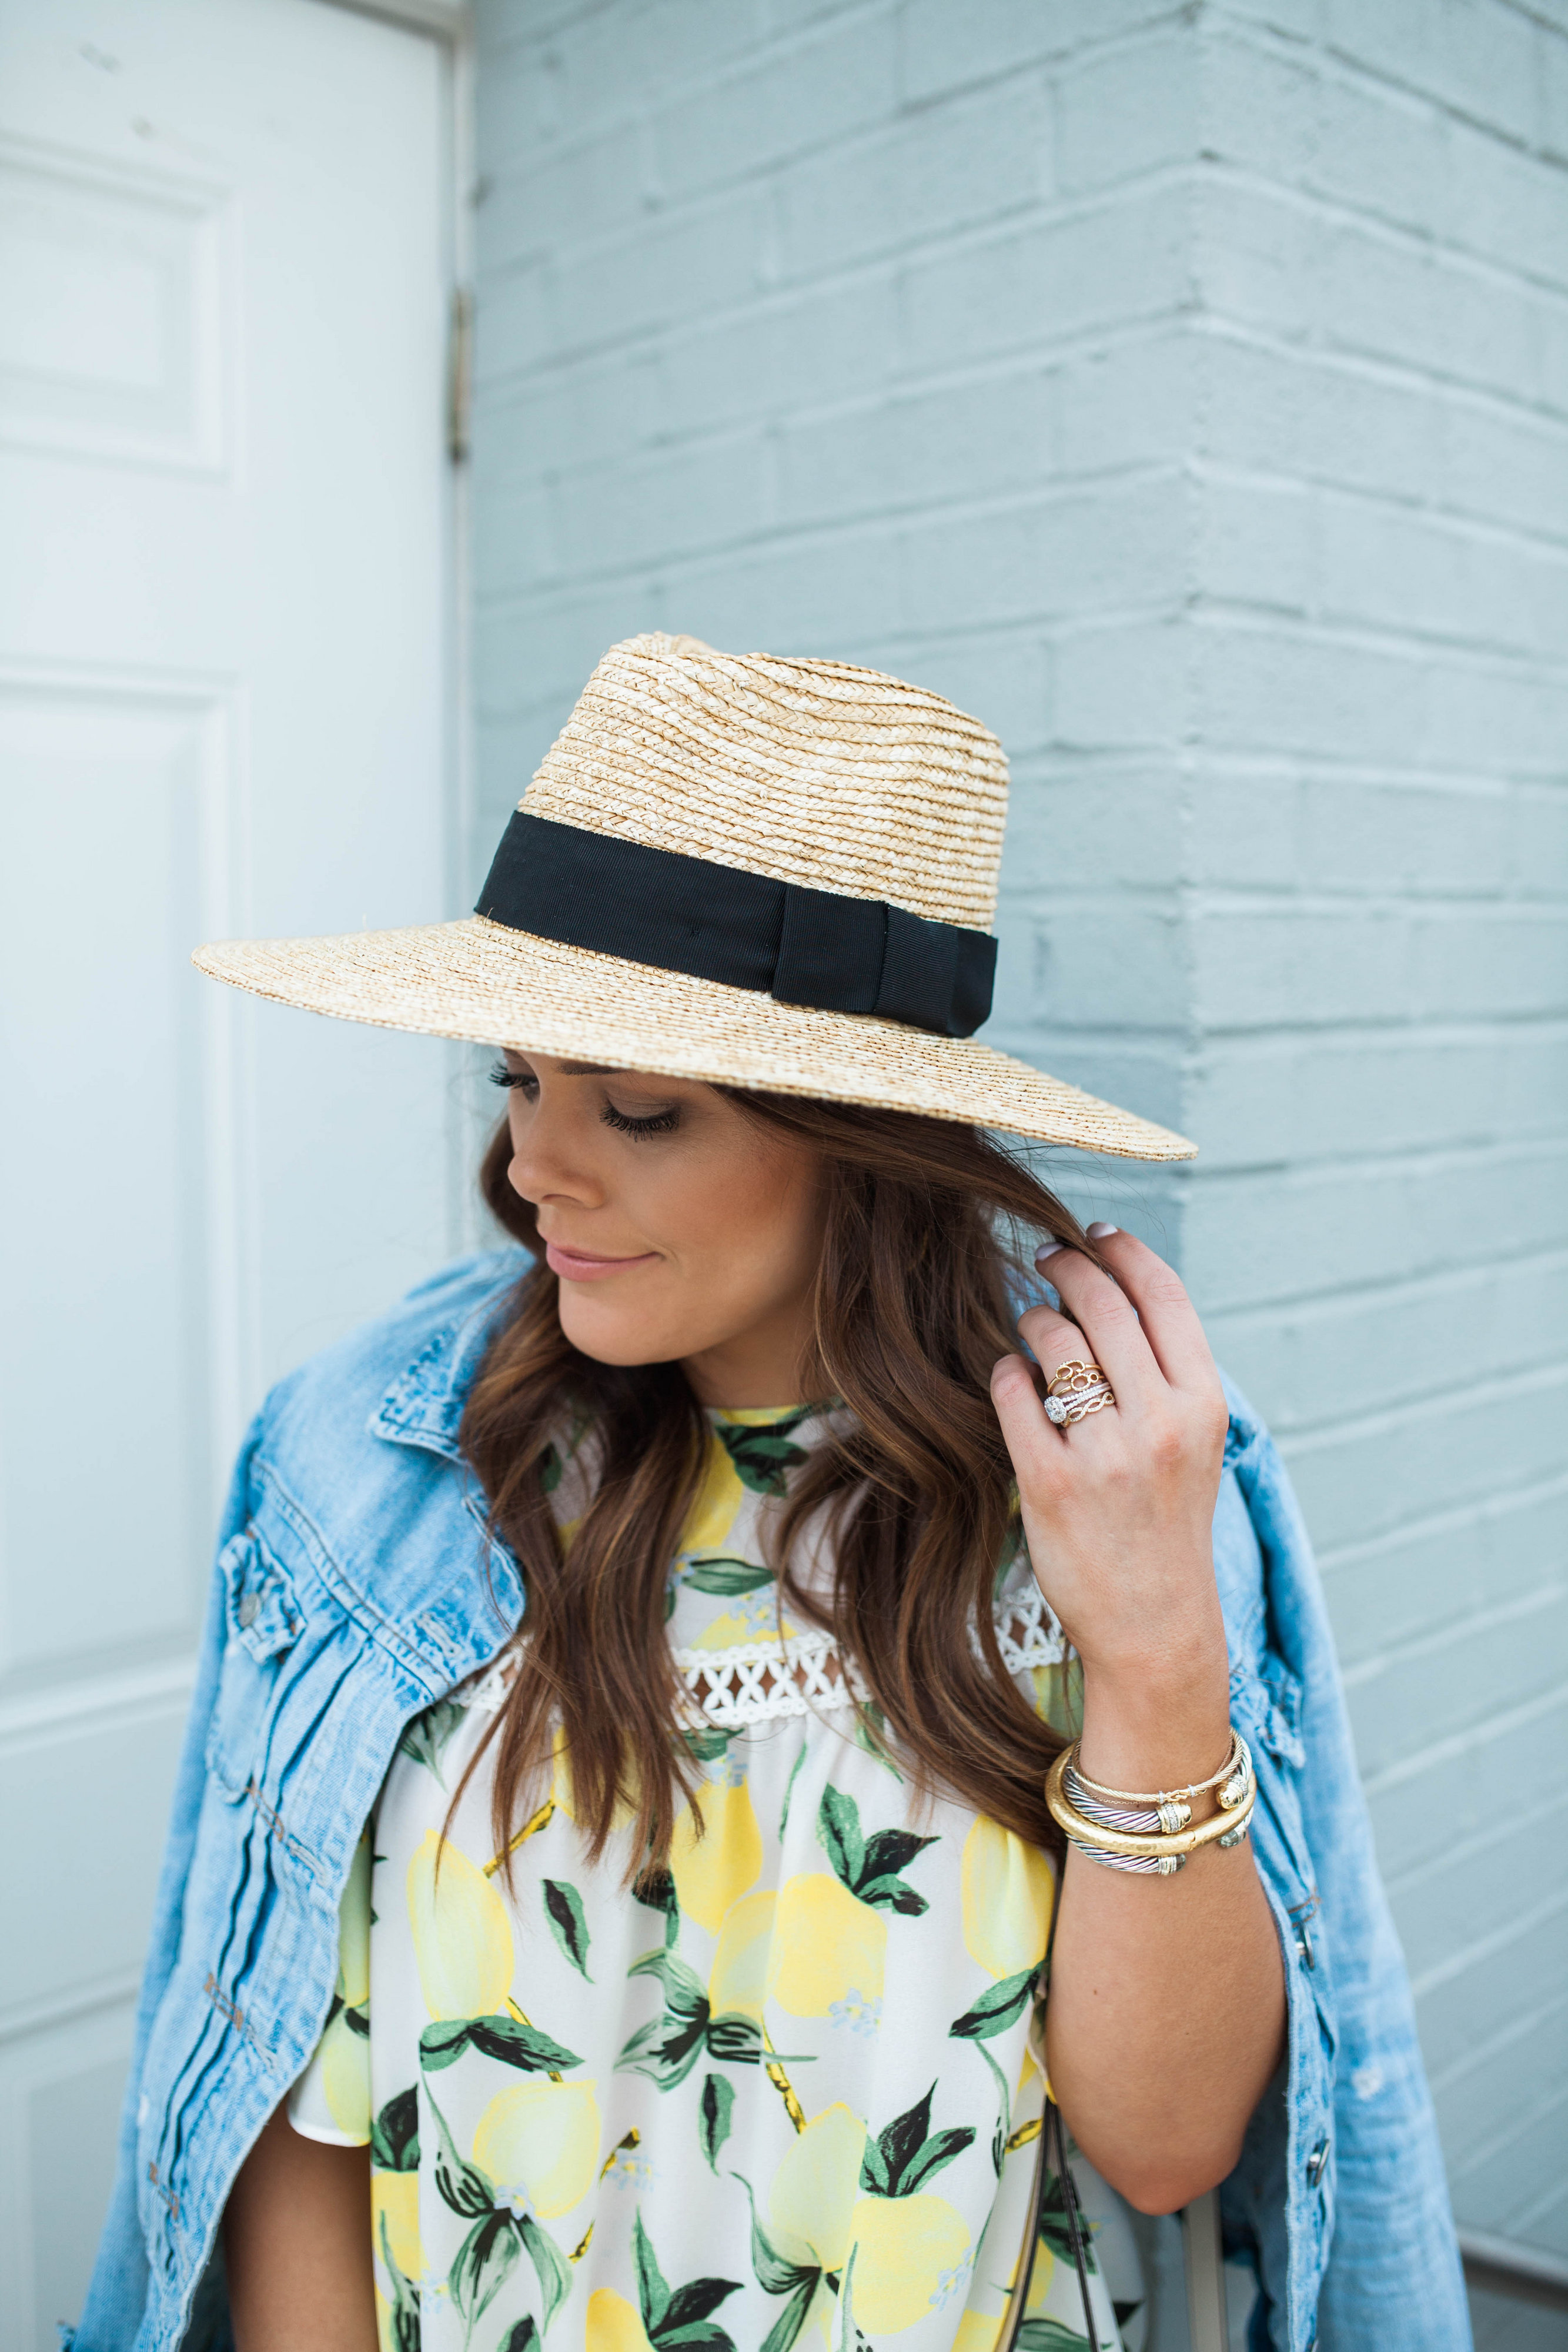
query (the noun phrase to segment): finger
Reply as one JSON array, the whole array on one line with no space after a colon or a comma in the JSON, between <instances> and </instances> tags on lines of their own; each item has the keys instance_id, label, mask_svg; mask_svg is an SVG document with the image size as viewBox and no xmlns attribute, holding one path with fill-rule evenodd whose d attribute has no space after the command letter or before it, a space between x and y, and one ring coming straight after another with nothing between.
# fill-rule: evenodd
<instances>
[{"instance_id":1,"label":"finger","mask_svg":"<svg viewBox=\"0 0 1568 2352\"><path fill-rule=\"evenodd\" d=\"M1197 1391L1218 1385L1218 1373L1200 1320L1178 1276L1170 1265L1134 1235L1098 1224L1091 1232L1125 1295L1136 1308L1144 1336L1168 1384L1179 1390Z\"/></svg>"},{"instance_id":2,"label":"finger","mask_svg":"<svg viewBox=\"0 0 1568 2352\"><path fill-rule=\"evenodd\" d=\"M1060 1469L1065 1433L1054 1427L1044 1413L1031 1367L1020 1354L1009 1354L1000 1359L993 1369L990 1384L992 1402L1020 1486L1045 1479Z\"/></svg>"},{"instance_id":3,"label":"finger","mask_svg":"<svg viewBox=\"0 0 1568 2352\"><path fill-rule=\"evenodd\" d=\"M1113 1279L1076 1250L1059 1246L1037 1256L1037 1265L1060 1296L1079 1327L1073 1334L1076 1345L1057 1360L1092 1359L1103 1370L1119 1402L1129 1409L1158 1401L1168 1386L1142 1329L1132 1302Z\"/></svg>"}]
</instances>

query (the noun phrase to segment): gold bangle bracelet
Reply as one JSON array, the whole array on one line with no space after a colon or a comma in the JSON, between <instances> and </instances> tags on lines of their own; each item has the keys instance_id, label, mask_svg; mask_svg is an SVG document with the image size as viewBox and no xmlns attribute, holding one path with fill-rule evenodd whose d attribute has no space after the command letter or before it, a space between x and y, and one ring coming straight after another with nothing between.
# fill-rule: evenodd
<instances>
[{"instance_id":1,"label":"gold bangle bracelet","mask_svg":"<svg viewBox=\"0 0 1568 2352\"><path fill-rule=\"evenodd\" d=\"M1084 1771L1080 1762L1073 1766L1085 1790L1109 1801L1153 1808L1174 1800L1183 1801L1215 1789L1241 1771L1250 1772L1250 1757L1241 1735L1231 1727L1229 1749L1220 1767L1203 1780L1156 1792L1135 1792L1117 1790L1097 1782Z\"/></svg>"},{"instance_id":2,"label":"gold bangle bracelet","mask_svg":"<svg viewBox=\"0 0 1568 2352\"><path fill-rule=\"evenodd\" d=\"M1154 1858L1189 1853L1242 1830L1249 1821L1256 1801L1256 1781L1251 1783L1242 1802L1230 1811L1217 1811L1207 1822L1178 1832L1138 1834L1103 1828L1077 1811L1064 1794L1063 1781L1076 1748L1076 1742L1056 1758L1046 1779L1046 1800L1052 1817L1072 1841L1116 1853Z\"/></svg>"}]
</instances>

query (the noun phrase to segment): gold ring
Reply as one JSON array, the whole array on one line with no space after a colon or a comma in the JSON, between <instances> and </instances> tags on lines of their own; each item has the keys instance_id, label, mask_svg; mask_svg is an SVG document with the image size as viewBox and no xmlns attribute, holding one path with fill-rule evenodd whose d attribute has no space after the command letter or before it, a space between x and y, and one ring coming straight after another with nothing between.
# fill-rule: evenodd
<instances>
[{"instance_id":1,"label":"gold ring","mask_svg":"<svg viewBox=\"0 0 1568 2352\"><path fill-rule=\"evenodd\" d=\"M1116 1405L1115 1396L1102 1368L1092 1361L1072 1360L1049 1377L1043 1408L1046 1417L1057 1427L1065 1427L1091 1414Z\"/></svg>"}]
</instances>

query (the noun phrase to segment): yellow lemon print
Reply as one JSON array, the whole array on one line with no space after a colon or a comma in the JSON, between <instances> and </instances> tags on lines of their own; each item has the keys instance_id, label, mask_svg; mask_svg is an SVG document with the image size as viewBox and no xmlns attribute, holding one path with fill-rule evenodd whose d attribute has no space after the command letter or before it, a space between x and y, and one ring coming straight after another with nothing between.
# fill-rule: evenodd
<instances>
[{"instance_id":1,"label":"yellow lemon print","mask_svg":"<svg viewBox=\"0 0 1568 2352\"><path fill-rule=\"evenodd\" d=\"M424 2268L419 2225L419 2175L415 2172L393 2172L372 2168L371 2175L371 2193L373 2246L379 2265L386 2251L405 2278L417 2282Z\"/></svg>"},{"instance_id":2,"label":"yellow lemon print","mask_svg":"<svg viewBox=\"0 0 1568 2352\"><path fill-rule=\"evenodd\" d=\"M361 2007L369 1999L370 1979L371 1849L368 1834L358 1842L340 1907L339 1992L346 2006Z\"/></svg>"},{"instance_id":3,"label":"yellow lemon print","mask_svg":"<svg viewBox=\"0 0 1568 2352\"><path fill-rule=\"evenodd\" d=\"M796 1639L800 1628L787 1615L780 1619L773 1593L764 1593L761 1598L761 1604L750 1612L728 1611L710 1622L697 1640L689 1646L698 1651L721 1651L757 1642L776 1642L780 1636L788 1642Z\"/></svg>"},{"instance_id":4,"label":"yellow lemon print","mask_svg":"<svg viewBox=\"0 0 1568 2352\"><path fill-rule=\"evenodd\" d=\"M513 1978L514 1956L508 1916L500 1893L462 1851L428 1830L407 1869L407 1898L418 1968L425 2003L433 2019L454 2019L492 2013L503 2009Z\"/></svg>"},{"instance_id":5,"label":"yellow lemon print","mask_svg":"<svg viewBox=\"0 0 1568 2352\"><path fill-rule=\"evenodd\" d=\"M498 2188L526 2194L531 2210L543 2219L558 2217L578 2204L592 2186L598 2158L601 2124L594 2083L529 2078L499 2092L485 2109L475 2134L474 2158Z\"/></svg>"},{"instance_id":6,"label":"yellow lemon print","mask_svg":"<svg viewBox=\"0 0 1568 2352\"><path fill-rule=\"evenodd\" d=\"M1026 2315L1036 2315L1043 2311L1050 2294L1057 2257L1042 2241L1036 2251L1034 2266L1025 2307Z\"/></svg>"},{"instance_id":7,"label":"yellow lemon print","mask_svg":"<svg viewBox=\"0 0 1568 2352\"><path fill-rule=\"evenodd\" d=\"M702 1479L676 1549L681 1554L720 1549L727 1540L746 1494L728 1452L716 1431L710 1431Z\"/></svg>"},{"instance_id":8,"label":"yellow lemon print","mask_svg":"<svg viewBox=\"0 0 1568 2352\"><path fill-rule=\"evenodd\" d=\"M769 2195L769 2217L777 2242L789 2259L841 2272L846 2258L865 2141L864 2124L841 2102L814 2116L786 2153L775 2173Z\"/></svg>"},{"instance_id":9,"label":"yellow lemon print","mask_svg":"<svg viewBox=\"0 0 1568 2352\"><path fill-rule=\"evenodd\" d=\"M1037 1967L1045 1953L1055 1882L1047 1855L983 1815L975 1821L966 1840L960 1866L965 1948L996 1979L1010 1977Z\"/></svg>"},{"instance_id":10,"label":"yellow lemon print","mask_svg":"<svg viewBox=\"0 0 1568 2352\"><path fill-rule=\"evenodd\" d=\"M653 2352L637 2310L624 2298L612 2289L599 2288L590 2297L586 2315L585 2352Z\"/></svg>"},{"instance_id":11,"label":"yellow lemon print","mask_svg":"<svg viewBox=\"0 0 1568 2352\"><path fill-rule=\"evenodd\" d=\"M988 2315L971 2310L965 2313L954 2340L954 2352L991 2352L1000 2333L1002 2323L1007 2315L1005 2307L1002 2312Z\"/></svg>"},{"instance_id":12,"label":"yellow lemon print","mask_svg":"<svg viewBox=\"0 0 1568 2352\"><path fill-rule=\"evenodd\" d=\"M730 1907L754 1885L762 1868L762 1836L747 1785L721 1786L710 1782L699 1792L700 1834L692 1805L683 1806L674 1822L669 1861L682 1911L695 1919L709 1933L716 1936Z\"/></svg>"},{"instance_id":13,"label":"yellow lemon print","mask_svg":"<svg viewBox=\"0 0 1568 2352\"><path fill-rule=\"evenodd\" d=\"M775 1923L776 1895L770 1889L741 1898L730 1907L719 1937L709 1983L710 2010L715 2016L741 2013L760 2021L765 1999Z\"/></svg>"},{"instance_id":14,"label":"yellow lemon print","mask_svg":"<svg viewBox=\"0 0 1568 2352\"><path fill-rule=\"evenodd\" d=\"M829 1874L811 1874L789 1878L779 1896L768 1994L796 2016L821 2016L853 1991L869 2002L882 1998L887 1931L882 1915L852 1895L838 1878Z\"/></svg>"},{"instance_id":15,"label":"yellow lemon print","mask_svg":"<svg viewBox=\"0 0 1568 2352\"><path fill-rule=\"evenodd\" d=\"M862 2197L851 2218L851 2240L853 2250L852 2297L855 2324L868 2336L897 2332L931 2315L934 2296L940 2295L944 2275L958 2270L970 2248L970 2233L962 2215L945 2199L928 2192L900 2198Z\"/></svg>"},{"instance_id":16,"label":"yellow lemon print","mask_svg":"<svg viewBox=\"0 0 1568 2352\"><path fill-rule=\"evenodd\" d=\"M329 2111L337 2128L357 2145L369 2143L371 2126L371 2089L369 2040L350 2026L345 2011L340 2011L323 2035L319 2053L321 2083Z\"/></svg>"}]
</instances>

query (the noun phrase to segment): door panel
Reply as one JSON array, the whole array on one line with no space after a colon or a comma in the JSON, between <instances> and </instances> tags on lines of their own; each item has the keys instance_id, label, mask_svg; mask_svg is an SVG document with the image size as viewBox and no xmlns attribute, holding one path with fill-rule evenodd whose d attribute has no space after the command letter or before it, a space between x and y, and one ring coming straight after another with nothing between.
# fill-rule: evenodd
<instances>
[{"instance_id":1,"label":"door panel","mask_svg":"<svg viewBox=\"0 0 1568 2352\"><path fill-rule=\"evenodd\" d=\"M42 2352L80 2296L102 2211L131 2014L224 1478L243 1427L270 1381L439 1265L460 1228L450 1181L451 1049L239 1000L191 971L190 949L212 935L337 929L448 915L451 556L443 409L449 249L447 62L436 43L311 0L8 0L0 18L0 1074L7 1143L0 1167L0 1794L10 1830L7 1915L25 1923L0 1955L0 2348Z\"/></svg>"}]
</instances>

